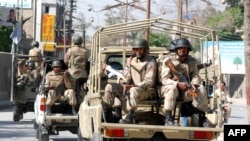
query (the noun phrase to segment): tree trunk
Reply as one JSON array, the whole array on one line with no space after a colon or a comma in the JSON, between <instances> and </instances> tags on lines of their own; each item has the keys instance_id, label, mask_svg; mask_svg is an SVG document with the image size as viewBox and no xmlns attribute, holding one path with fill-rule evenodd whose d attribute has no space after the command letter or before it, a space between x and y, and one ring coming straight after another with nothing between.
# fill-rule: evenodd
<instances>
[{"instance_id":1,"label":"tree trunk","mask_svg":"<svg viewBox=\"0 0 250 141\"><path fill-rule=\"evenodd\" d=\"M244 40L243 38L245 45L245 76L246 98L247 107L248 123L250 123L250 73L247 72L250 72L250 0L244 0Z\"/></svg>"}]
</instances>

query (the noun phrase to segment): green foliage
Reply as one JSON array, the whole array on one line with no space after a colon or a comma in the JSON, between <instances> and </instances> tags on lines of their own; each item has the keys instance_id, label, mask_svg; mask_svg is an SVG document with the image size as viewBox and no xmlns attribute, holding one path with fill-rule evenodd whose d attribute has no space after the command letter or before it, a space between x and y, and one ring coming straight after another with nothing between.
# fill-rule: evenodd
<instances>
[{"instance_id":1,"label":"green foliage","mask_svg":"<svg viewBox=\"0 0 250 141\"><path fill-rule=\"evenodd\" d=\"M228 8L223 12L218 13L210 18L211 19L208 19L205 25L206 27L215 29L218 33L220 39L225 40L241 40L241 34L239 34L235 33L236 29L240 29L243 25L244 21L243 17L242 8L239 6L235 7L232 7Z\"/></svg>"},{"instance_id":2,"label":"green foliage","mask_svg":"<svg viewBox=\"0 0 250 141\"><path fill-rule=\"evenodd\" d=\"M169 45L171 41L171 37L168 36L168 35L161 33L150 33L150 46L163 47L168 47L168 45Z\"/></svg>"},{"instance_id":3,"label":"green foliage","mask_svg":"<svg viewBox=\"0 0 250 141\"><path fill-rule=\"evenodd\" d=\"M11 50L12 41L9 36L10 36L10 33L11 35L13 29L11 28L13 27L0 26L0 36L1 34L0 39L0 51L3 52L10 52Z\"/></svg>"},{"instance_id":4,"label":"green foliage","mask_svg":"<svg viewBox=\"0 0 250 141\"><path fill-rule=\"evenodd\" d=\"M235 7L239 6L239 5L241 2L241 0L227 0L227 4L231 7Z\"/></svg>"}]
</instances>

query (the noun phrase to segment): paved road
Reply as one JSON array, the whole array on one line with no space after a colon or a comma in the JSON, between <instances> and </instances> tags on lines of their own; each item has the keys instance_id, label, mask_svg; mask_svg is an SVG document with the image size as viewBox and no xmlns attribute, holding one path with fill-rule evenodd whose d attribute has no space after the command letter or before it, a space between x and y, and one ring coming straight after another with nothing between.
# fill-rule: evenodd
<instances>
[{"instance_id":1,"label":"paved road","mask_svg":"<svg viewBox=\"0 0 250 141\"><path fill-rule=\"evenodd\" d=\"M17 122L13 122L12 117L12 109L10 108L6 108L8 109L1 109L0 112L0 141L38 141L36 138L36 132L33 127L34 125L34 114L33 112L29 112L24 114L24 118L21 121ZM53 135L49 136L50 140L48 141L76 141L77 139L77 135L75 134L71 134L70 132L66 131L63 131L59 132L59 135Z\"/></svg>"},{"instance_id":2,"label":"paved road","mask_svg":"<svg viewBox=\"0 0 250 141\"><path fill-rule=\"evenodd\" d=\"M24 114L24 119L19 122L13 122L12 119L12 111L11 107L6 109L0 109L0 141L38 141L35 137L35 131L33 128L33 120L34 116L32 112L31 112ZM231 116L228 123L226 124L248 124L247 117L246 99L242 98L238 98L240 99L233 99L232 110ZM57 136L50 136L50 141L76 141L77 135L71 134L70 132L64 131L59 133L61 134ZM215 141L224 141L222 133Z\"/></svg>"}]
</instances>

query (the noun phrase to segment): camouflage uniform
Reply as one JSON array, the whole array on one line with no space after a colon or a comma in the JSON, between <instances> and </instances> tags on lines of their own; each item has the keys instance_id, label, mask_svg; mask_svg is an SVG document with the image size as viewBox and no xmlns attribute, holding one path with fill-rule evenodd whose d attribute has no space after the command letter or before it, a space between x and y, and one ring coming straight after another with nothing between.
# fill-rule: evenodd
<instances>
[{"instance_id":1,"label":"camouflage uniform","mask_svg":"<svg viewBox=\"0 0 250 141\"><path fill-rule=\"evenodd\" d=\"M129 91L129 96L127 102L127 110L136 110L138 101L139 100L151 99L155 97L155 89L154 89L156 77L157 64L154 58L151 57L147 55L146 55L141 59L137 59L137 57L134 57L131 62L130 66L128 69L126 76L125 76L127 80L131 79L135 85L135 87L131 87Z\"/></svg>"},{"instance_id":2,"label":"camouflage uniform","mask_svg":"<svg viewBox=\"0 0 250 141\"><path fill-rule=\"evenodd\" d=\"M66 54L65 53L64 61L68 66L68 70L70 74L69 78L71 82L72 88L75 89L76 81L79 78L87 78L88 76L88 74L86 68L88 59L90 55L89 50L85 48L83 48L79 46L74 46L69 49L68 50Z\"/></svg>"},{"instance_id":3,"label":"camouflage uniform","mask_svg":"<svg viewBox=\"0 0 250 141\"><path fill-rule=\"evenodd\" d=\"M70 105L75 106L77 103L74 90L72 89L68 89L66 88L70 87L70 83L66 81L65 77L63 72L55 73L53 70L46 75L45 88L45 89L49 89L48 91L48 95L46 103L47 106L52 106L56 100L68 100ZM50 87L55 87L52 89L50 89Z\"/></svg>"},{"instance_id":4,"label":"camouflage uniform","mask_svg":"<svg viewBox=\"0 0 250 141\"><path fill-rule=\"evenodd\" d=\"M175 66L178 72L181 72L190 83L191 84L199 85L199 87L197 91L198 95L198 100L200 100L202 104L203 105L198 105L201 104L197 102L197 99L194 99L190 96L186 94L184 96L184 101L192 101L193 99L193 104L196 108L204 110L204 109L207 105L207 100L206 93L204 88L200 83L200 78L198 73L197 62L193 57L189 56L188 56L187 60L184 63L180 63L177 58L177 57L170 58L170 59ZM175 106L176 99L178 96L182 96L180 92L177 87L177 82L178 81L174 80L173 81L174 75L170 70L165 64L165 63L168 59L168 58L163 61L162 76L162 81L163 87L162 85L161 92L163 98L164 96L164 105L163 110L168 111L173 111Z\"/></svg>"}]
</instances>

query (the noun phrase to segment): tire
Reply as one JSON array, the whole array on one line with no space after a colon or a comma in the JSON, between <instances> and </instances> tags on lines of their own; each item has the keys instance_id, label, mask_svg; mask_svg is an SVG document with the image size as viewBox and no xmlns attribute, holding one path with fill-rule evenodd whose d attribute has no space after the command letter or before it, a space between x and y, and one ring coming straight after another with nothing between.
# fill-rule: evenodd
<instances>
[{"instance_id":1,"label":"tire","mask_svg":"<svg viewBox=\"0 0 250 141\"><path fill-rule=\"evenodd\" d=\"M23 116L21 110L21 109L18 105L14 105L13 108L13 121L20 121L20 118L21 120Z\"/></svg>"},{"instance_id":2,"label":"tire","mask_svg":"<svg viewBox=\"0 0 250 141\"><path fill-rule=\"evenodd\" d=\"M41 134L39 131L39 141L49 141L49 135L47 134Z\"/></svg>"},{"instance_id":3,"label":"tire","mask_svg":"<svg viewBox=\"0 0 250 141\"><path fill-rule=\"evenodd\" d=\"M39 139L39 131L40 130L36 129L36 139Z\"/></svg>"},{"instance_id":4,"label":"tire","mask_svg":"<svg viewBox=\"0 0 250 141\"><path fill-rule=\"evenodd\" d=\"M42 130L40 125L39 128L37 131L38 140L41 141L49 141L49 134L47 133L48 134L44 134L43 135Z\"/></svg>"}]
</instances>

